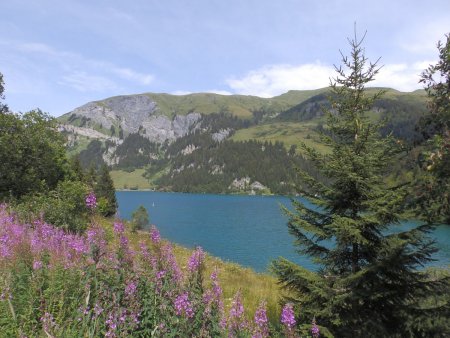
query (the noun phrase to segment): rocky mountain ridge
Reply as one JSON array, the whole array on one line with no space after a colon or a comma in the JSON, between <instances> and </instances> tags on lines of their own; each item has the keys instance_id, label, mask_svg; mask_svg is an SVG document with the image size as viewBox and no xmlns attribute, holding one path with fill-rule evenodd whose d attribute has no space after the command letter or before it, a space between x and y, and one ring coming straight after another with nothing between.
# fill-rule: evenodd
<instances>
[{"instance_id":1,"label":"rocky mountain ridge","mask_svg":"<svg viewBox=\"0 0 450 338\"><path fill-rule=\"evenodd\" d=\"M327 89L321 89L314 91L292 91L271 99L240 95L194 94L180 96L165 94L142 94L112 97L101 101L90 102L60 117L60 130L67 136L69 152L74 155L78 153L83 166L107 164L114 170L132 172L136 169L144 170L145 177L155 188L179 191L217 192L242 191L236 185L243 178L249 178L248 186L251 191L269 191L279 193L287 192L294 178L292 168L284 168L288 162L294 162L313 172L313 168L302 159L296 157L301 155L297 150L299 145L304 142L320 151L326 151L317 133L323 132L323 109L327 107ZM422 137L413 128L426 109L426 101L422 92L404 93L388 89L385 95L368 114L371 120L387 119L387 123L381 133L392 133L409 144L413 144Z\"/></svg>"},{"instance_id":2,"label":"rocky mountain ridge","mask_svg":"<svg viewBox=\"0 0 450 338\"><path fill-rule=\"evenodd\" d=\"M152 93L117 96L98 101L89 102L60 117L61 129L69 133L90 138L109 139L116 143L115 137L122 139L130 134L139 133L151 141L159 143L171 142L185 135L191 130L197 128L202 115L207 115L217 113L228 113L239 118L250 120L254 118L256 112L261 116L275 116L281 112L316 94L324 91L325 89L304 91L292 91L273 98L262 98L253 96L233 95L229 96L209 93L199 93L184 95L156 94ZM214 136L219 141L227 137L232 132L225 127Z\"/></svg>"}]
</instances>

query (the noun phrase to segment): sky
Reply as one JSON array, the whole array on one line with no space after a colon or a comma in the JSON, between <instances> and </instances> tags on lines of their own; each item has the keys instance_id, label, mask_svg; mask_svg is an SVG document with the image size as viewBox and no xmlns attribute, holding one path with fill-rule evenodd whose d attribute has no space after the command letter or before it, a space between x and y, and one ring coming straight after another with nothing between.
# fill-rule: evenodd
<instances>
[{"instance_id":1,"label":"sky","mask_svg":"<svg viewBox=\"0 0 450 338\"><path fill-rule=\"evenodd\" d=\"M375 1L345 0L136 0L129 1L111 0L0 0L0 69L5 81L5 102L14 112L24 112L38 108L54 116L62 115L88 102L113 96L151 92L181 95L196 92L212 92L226 95L237 94L273 97L291 90L317 89L328 85L331 77L335 76L334 65L341 65L341 53L348 55L350 50L348 40L356 34L360 37L367 31L364 42L366 56L373 62L380 58L379 64L383 66L372 86L386 86L402 91L412 91L423 87L418 83L420 72L438 59L437 42L445 39L445 34L450 33L450 0L379 0Z\"/></svg>"}]
</instances>

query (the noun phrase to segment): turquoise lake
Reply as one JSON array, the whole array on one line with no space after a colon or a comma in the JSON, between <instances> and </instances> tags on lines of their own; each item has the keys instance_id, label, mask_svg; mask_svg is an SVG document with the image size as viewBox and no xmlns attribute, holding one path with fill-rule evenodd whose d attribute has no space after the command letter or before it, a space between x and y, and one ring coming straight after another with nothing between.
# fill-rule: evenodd
<instances>
[{"instance_id":1,"label":"turquoise lake","mask_svg":"<svg viewBox=\"0 0 450 338\"><path fill-rule=\"evenodd\" d=\"M279 196L254 196L199 194L168 193L144 191L118 191L116 195L119 203L119 217L129 220L133 211L140 205L145 206L149 213L151 222L158 228L164 238L190 248L200 246L207 252L224 260L235 262L245 266L250 267L259 272L265 272L272 260L282 256L312 270L317 267L306 257L302 257L296 253L293 243L293 237L289 235L286 224L287 218L280 209L280 205L290 206L290 198ZM439 252L434 255L436 261L430 264L437 266L446 266L450 264L450 226L443 225L436 228L430 236L436 239ZM403 227L412 227L417 223L411 222L405 222Z\"/></svg>"}]
</instances>

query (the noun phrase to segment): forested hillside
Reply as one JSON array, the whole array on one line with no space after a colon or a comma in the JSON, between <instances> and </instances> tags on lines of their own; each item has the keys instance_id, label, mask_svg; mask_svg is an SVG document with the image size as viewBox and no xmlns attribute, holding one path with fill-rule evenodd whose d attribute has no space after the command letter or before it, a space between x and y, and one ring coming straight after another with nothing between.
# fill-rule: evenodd
<instances>
[{"instance_id":1,"label":"forested hillside","mask_svg":"<svg viewBox=\"0 0 450 338\"><path fill-rule=\"evenodd\" d=\"M193 94L182 96L163 94L149 94L136 96L116 97L83 106L64 116L60 120L65 123L61 128L69 140L68 146L71 154L78 154L80 161L84 167L107 165L113 169L113 173L128 172L131 178L135 169L143 169L150 187L161 190L193 192L240 193L272 193L283 194L292 193L296 180L295 168L302 168L317 177L316 170L302 155L298 149L304 143L323 153L328 151L321 141L321 134L325 133L323 111L330 108L328 101L332 96L328 88L311 91L292 91L271 99L241 96L226 96L214 94ZM402 93L391 89L386 89L383 98L376 101L369 114L370 121L386 121L380 131L384 135L392 134L401 141L406 150L410 150L423 140L423 134L417 130L418 121L427 110L425 92ZM116 185L117 189L129 188L140 189L139 184ZM395 167L391 176L400 177L403 169Z\"/></svg>"}]
</instances>

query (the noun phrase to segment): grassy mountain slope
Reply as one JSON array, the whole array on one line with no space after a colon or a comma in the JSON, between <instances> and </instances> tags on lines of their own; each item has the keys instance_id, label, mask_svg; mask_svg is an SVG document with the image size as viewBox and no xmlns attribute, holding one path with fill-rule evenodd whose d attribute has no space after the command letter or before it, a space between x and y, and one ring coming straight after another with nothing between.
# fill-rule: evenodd
<instances>
[{"instance_id":1,"label":"grassy mountain slope","mask_svg":"<svg viewBox=\"0 0 450 338\"><path fill-rule=\"evenodd\" d=\"M233 181L250 178L249 185L257 181L275 193L289 192L294 179L292 163L299 162L307 171L314 172L314 168L300 156L299 145L303 143L324 152L328 151L320 140L318 132L324 123L323 108L328 106L327 96L328 88L307 91L291 91L273 98L262 98L251 96L234 95L230 96L206 93L183 95L155 94L147 93L147 101L156 106L156 114L165 114L168 118L194 112L201 113L201 117L188 133L170 142L158 143L147 139L145 132L126 134L120 144L102 140L87 144L81 136L72 143L72 151L84 148L80 156L83 163L102 161L108 151L111 156L115 184L117 189L157 189L183 191L229 192ZM373 122L384 118L388 122L381 132L390 133L403 140L412 148L422 137L415 129L418 119L427 111L425 92L421 90L406 94L389 88L368 115ZM282 144L281 148L268 148L266 142ZM279 161L287 171L277 167ZM271 168L279 168L275 174ZM368 93L379 89L371 88ZM240 192L250 191L248 187Z\"/></svg>"},{"instance_id":2,"label":"grassy mountain slope","mask_svg":"<svg viewBox=\"0 0 450 338\"><path fill-rule=\"evenodd\" d=\"M241 141L256 140L262 142L268 141L269 142L282 142L288 150L291 146L299 146L302 142L325 153L326 149L320 142L319 136L315 130L318 122L310 121L301 123L299 122L292 122L288 121L286 122L275 122L262 124L239 130L231 137L232 140L237 141Z\"/></svg>"},{"instance_id":3,"label":"grassy mountain slope","mask_svg":"<svg viewBox=\"0 0 450 338\"><path fill-rule=\"evenodd\" d=\"M157 103L159 112L165 115L173 117L175 115L184 115L193 111L206 114L221 112L228 112L240 118L248 119L253 117L253 112L261 110L280 112L307 99L328 90L325 88L314 90L291 90L286 93L272 98L263 98L255 96L245 95L223 95L211 93L198 93L183 95L159 94L151 93L145 94Z\"/></svg>"}]
</instances>

